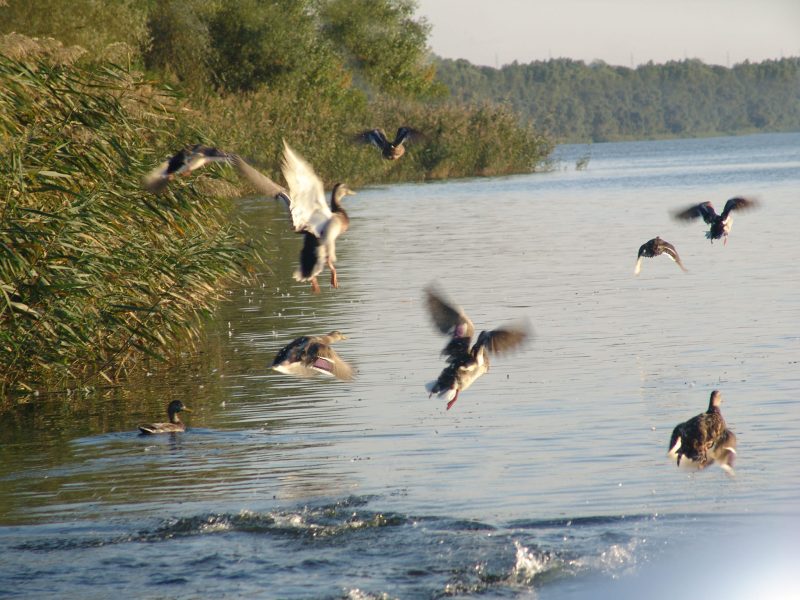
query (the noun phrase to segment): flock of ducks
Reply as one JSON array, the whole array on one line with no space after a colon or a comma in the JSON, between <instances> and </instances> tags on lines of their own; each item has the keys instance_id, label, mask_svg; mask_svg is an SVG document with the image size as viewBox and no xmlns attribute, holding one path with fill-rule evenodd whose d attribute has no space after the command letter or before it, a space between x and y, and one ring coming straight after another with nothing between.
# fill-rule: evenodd
<instances>
[{"instance_id":1,"label":"flock of ducks","mask_svg":"<svg viewBox=\"0 0 800 600\"><path fill-rule=\"evenodd\" d=\"M668 456L675 458L677 466L688 465L701 470L716 462L728 474L734 474L733 468L736 455L737 437L727 426L721 413L722 393L715 389L711 394L707 411L679 424L674 428L669 445ZM679 220L689 221L701 218L710 226L705 235L712 243L722 237L725 246L732 227L734 210L750 209L758 206L757 200L741 197L735 197L727 200L721 214L717 214L711 202L703 202L674 213L674 217ZM687 270L673 245L657 236L641 245L639 249L634 270L635 275L640 274L643 258L665 255L686 273Z\"/></svg>"},{"instance_id":2,"label":"flock of ducks","mask_svg":"<svg viewBox=\"0 0 800 600\"><path fill-rule=\"evenodd\" d=\"M176 176L184 176L210 163L221 162L232 166L263 195L281 200L288 206L294 231L303 235L303 243L294 277L297 281L310 282L313 293L321 293L317 278L327 266L331 276L331 287L339 287L336 266L336 239L349 229L350 220L342 204L342 198L356 193L342 183L336 183L331 190L330 204L326 201L323 184L311 166L285 142L281 169L287 186L280 185L250 165L239 155L200 144L183 149L161 164L145 178L144 186L153 193L161 193ZM447 362L437 379L425 385L430 397L435 394L447 401L446 410L452 409L459 395L490 369L490 355L500 355L520 348L532 335L528 324L522 322L480 332L476 339L474 324L462 309L432 286L424 290L427 309L436 328L450 339L441 353ZM708 410L674 427L667 454L676 460L677 466L688 465L702 470L715 462L732 475L736 451L736 436L727 426L721 412L722 394L716 389L711 394ZM307 377L322 375L346 381L353 379L355 370L331 348L331 344L348 338L338 330L325 335L297 337L278 352L271 366L275 371L292 376ZM694 205L674 214L675 219L690 220L702 218L710 227L705 236L712 242L722 237L725 246L732 226L732 212L757 206L756 200L735 196L727 201L719 216L710 201ZM425 137L410 127L399 128L392 142L380 128L363 131L353 137L353 141L376 146L385 160L397 160L405 154L404 142ZM634 271L638 276L644 258L666 255L683 270L687 271L674 246L657 236L640 246ZM141 434L184 432L185 424L180 421L179 412L191 410L175 399L167 407L169 422L140 425Z\"/></svg>"},{"instance_id":3,"label":"flock of ducks","mask_svg":"<svg viewBox=\"0 0 800 600\"><path fill-rule=\"evenodd\" d=\"M705 236L712 242L717 239L723 238L723 245L727 245L727 239L732 227L733 221L732 211L754 208L758 205L757 200L740 197L734 197L727 201L721 214L717 214L711 202L705 202L691 206L674 214L676 219L690 221L701 217L710 227ZM650 258L664 254L673 261L685 272L687 271L673 245L657 236L640 246L634 271L635 276L640 273L642 261L644 257Z\"/></svg>"}]
</instances>

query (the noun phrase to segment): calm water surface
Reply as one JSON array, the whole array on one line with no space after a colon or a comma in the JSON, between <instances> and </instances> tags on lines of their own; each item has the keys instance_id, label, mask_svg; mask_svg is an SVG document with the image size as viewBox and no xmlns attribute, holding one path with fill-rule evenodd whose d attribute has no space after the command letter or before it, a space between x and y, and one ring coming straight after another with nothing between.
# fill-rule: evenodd
<instances>
[{"instance_id":1,"label":"calm water surface","mask_svg":"<svg viewBox=\"0 0 800 600\"><path fill-rule=\"evenodd\" d=\"M170 369L154 364L152 373L119 389L37 399L6 409L0 423L0 598L107 598L118 592L137 598L674 598L676 583L733 598L800 598L800 460L800 308L797 228L800 221L800 134L559 147L551 174L364 189L347 203L353 225L338 245L341 288L316 295L290 278L300 244L280 206L258 199L243 200L240 210L270 257L257 284L234 289L208 328L202 354ZM434 281L462 306L480 330L527 317L536 337L521 353L493 361L491 371L460 397L450 412L423 389L444 367L439 352L445 341L431 326L420 291ZM736 478L715 468L699 473L677 469L665 456L671 428L705 409L711 389L723 390L723 414L740 439ZM267 369L277 350L295 336L339 328L350 336L338 350L360 370L351 383L288 379ZM738 215L727 246L705 240L703 223L676 223L670 211L710 199L720 210L726 199L739 194L759 197L762 208ZM187 434L154 438L137 436L136 423L160 416L171 398L193 407ZM690 272L685 274L664 257L646 261L638 279L632 273L639 245L657 234L675 244ZM588 170L575 171L575 160L590 151Z\"/></svg>"}]
</instances>

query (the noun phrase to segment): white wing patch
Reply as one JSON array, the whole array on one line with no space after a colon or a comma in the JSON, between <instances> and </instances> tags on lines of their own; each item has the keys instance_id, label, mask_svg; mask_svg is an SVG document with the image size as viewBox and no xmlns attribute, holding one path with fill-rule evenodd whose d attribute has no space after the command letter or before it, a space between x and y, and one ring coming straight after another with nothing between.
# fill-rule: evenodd
<instances>
[{"instance_id":1,"label":"white wing patch","mask_svg":"<svg viewBox=\"0 0 800 600\"><path fill-rule=\"evenodd\" d=\"M308 230L319 237L324 224L330 219L332 212L326 201L322 182L308 163L292 150L290 146L284 140L284 158L282 169L289 188L290 210L293 224L296 231Z\"/></svg>"}]
</instances>

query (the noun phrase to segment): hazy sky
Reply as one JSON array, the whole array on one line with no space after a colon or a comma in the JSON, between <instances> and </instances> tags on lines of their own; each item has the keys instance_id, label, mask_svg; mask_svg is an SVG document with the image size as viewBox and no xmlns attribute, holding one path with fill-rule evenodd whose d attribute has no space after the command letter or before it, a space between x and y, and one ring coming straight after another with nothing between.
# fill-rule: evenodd
<instances>
[{"instance_id":1,"label":"hazy sky","mask_svg":"<svg viewBox=\"0 0 800 600\"><path fill-rule=\"evenodd\" d=\"M447 58L465 58L475 64L498 66L517 60L522 63L551 58L566 57L590 62L598 58L610 64L629 66L652 60L657 63L696 57L707 63L724 65L790 56L800 56L800 0L418 0L417 16L426 18L432 26L430 44L434 53Z\"/></svg>"}]
</instances>

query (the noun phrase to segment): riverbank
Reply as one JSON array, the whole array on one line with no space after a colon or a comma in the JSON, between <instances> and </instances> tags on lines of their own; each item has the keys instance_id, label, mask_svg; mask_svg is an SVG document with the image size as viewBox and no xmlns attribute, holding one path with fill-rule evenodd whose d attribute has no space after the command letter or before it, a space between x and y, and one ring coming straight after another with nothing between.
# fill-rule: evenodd
<instances>
[{"instance_id":1,"label":"riverbank","mask_svg":"<svg viewBox=\"0 0 800 600\"><path fill-rule=\"evenodd\" d=\"M384 96L368 101L364 95L347 94L332 98L288 86L234 94L190 95L123 64L124 47L104 57L88 58L80 48L66 47L55 41L12 35L0 39L0 87L7 92L0 100L0 139L9 152L0 172L2 193L0 217L0 392L54 390L109 384L124 376L144 356L163 358L192 343L202 331L202 317L213 311L225 288L225 280L246 276L249 263L266 258L232 218L229 200L249 192L230 170L209 168L155 197L141 188L142 177L167 156L188 144L202 142L239 152L278 180L283 138L291 141L313 164L327 185L346 180L350 185L529 172L542 165L553 146L548 139L518 125L517 116L503 107L466 108L444 102L403 102ZM375 148L353 144L352 134L362 128L411 124L426 134L400 161L384 161Z\"/></svg>"}]
</instances>

